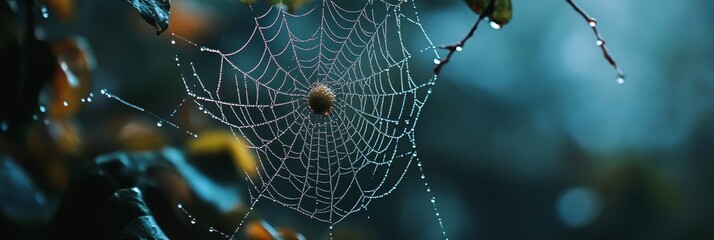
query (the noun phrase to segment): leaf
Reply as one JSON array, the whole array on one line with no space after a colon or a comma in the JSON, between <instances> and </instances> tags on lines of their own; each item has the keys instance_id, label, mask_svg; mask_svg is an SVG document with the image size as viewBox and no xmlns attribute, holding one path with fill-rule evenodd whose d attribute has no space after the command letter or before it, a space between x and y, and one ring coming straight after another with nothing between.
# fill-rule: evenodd
<instances>
[{"instance_id":1,"label":"leaf","mask_svg":"<svg viewBox=\"0 0 714 240\"><path fill-rule=\"evenodd\" d=\"M81 103L87 101L84 97L88 95L90 89L91 79L91 74L96 64L90 47L87 40L81 37L75 37L53 43L51 46L57 60L52 81L52 86L50 94L55 96L49 102L51 116L55 119L65 119L72 116L78 112L82 105Z\"/></svg>"},{"instance_id":2,"label":"leaf","mask_svg":"<svg viewBox=\"0 0 714 240\"><path fill-rule=\"evenodd\" d=\"M162 230L156 221L148 205L142 192L138 187L119 189L104 203L103 208L99 210L99 219L102 229L102 233L105 239L151 239L160 240L169 239Z\"/></svg>"},{"instance_id":3,"label":"leaf","mask_svg":"<svg viewBox=\"0 0 714 240\"><path fill-rule=\"evenodd\" d=\"M486 14L489 20L501 26L503 26L511 20L512 16L512 7L511 0L464 0L469 6L473 11L480 15L484 12L488 5L490 1L494 1L494 7L493 12Z\"/></svg>"},{"instance_id":4,"label":"leaf","mask_svg":"<svg viewBox=\"0 0 714 240\"><path fill-rule=\"evenodd\" d=\"M126 1L132 4L146 22L155 27L157 31L157 35L164 31L168 28L170 15L170 0L128 0Z\"/></svg>"},{"instance_id":5,"label":"leaf","mask_svg":"<svg viewBox=\"0 0 714 240\"><path fill-rule=\"evenodd\" d=\"M47 7L51 10L51 14L58 16L58 18L65 22L69 22L74 18L76 5L76 0L45 0Z\"/></svg>"},{"instance_id":6,"label":"leaf","mask_svg":"<svg viewBox=\"0 0 714 240\"><path fill-rule=\"evenodd\" d=\"M260 220L255 220L248 223L245 231L247 240L278 240L276 239L285 240L295 240L306 239L303 235L288 228L282 228L276 229L268 223L264 221Z\"/></svg>"},{"instance_id":7,"label":"leaf","mask_svg":"<svg viewBox=\"0 0 714 240\"><path fill-rule=\"evenodd\" d=\"M203 153L204 154L224 152L228 153L237 168L238 172L244 172L254 179L257 177L257 158L254 154L244 143L248 141L235 136L229 132L214 131L210 131L201 134L199 138L190 139L187 144L188 153L197 154Z\"/></svg>"}]
</instances>

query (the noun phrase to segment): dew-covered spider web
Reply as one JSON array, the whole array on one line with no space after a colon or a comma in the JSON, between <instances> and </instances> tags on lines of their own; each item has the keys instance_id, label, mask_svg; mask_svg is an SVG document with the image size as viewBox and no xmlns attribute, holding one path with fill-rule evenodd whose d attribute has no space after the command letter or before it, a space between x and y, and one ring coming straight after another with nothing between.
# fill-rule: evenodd
<instances>
[{"instance_id":1,"label":"dew-covered spider web","mask_svg":"<svg viewBox=\"0 0 714 240\"><path fill-rule=\"evenodd\" d=\"M247 6L254 17L240 22L246 30L242 41L216 46L204 45L176 34L171 41L176 46L185 46L175 58L189 100L194 102L206 115L228 127L237 136L242 136L257 155L256 177L246 177L250 185L251 210L260 200L269 200L333 226L353 213L366 209L372 200L386 196L395 190L410 168L416 168L424 178L415 140L415 126L437 78L432 71L433 59L438 59L437 51L420 22L416 3L412 1L382 0L337 3L331 0L321 0L300 8L292 14L279 5L258 4ZM329 114L318 114L311 109L306 100L312 89L318 85L327 86L334 94L334 105ZM210 55L213 60L200 62L184 57L187 51L195 51L197 55ZM430 199L445 239L446 234L433 197L429 192ZM226 236L231 238L240 230L239 225L234 233Z\"/></svg>"}]
</instances>

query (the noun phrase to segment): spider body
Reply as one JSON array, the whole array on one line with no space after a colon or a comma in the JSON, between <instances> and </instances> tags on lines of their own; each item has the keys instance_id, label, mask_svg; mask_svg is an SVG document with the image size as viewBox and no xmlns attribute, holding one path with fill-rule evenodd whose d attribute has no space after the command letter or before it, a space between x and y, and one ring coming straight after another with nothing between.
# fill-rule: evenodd
<instances>
[{"instance_id":1,"label":"spider body","mask_svg":"<svg viewBox=\"0 0 714 240\"><path fill-rule=\"evenodd\" d=\"M336 102L336 98L335 95L331 89L325 85L321 83L316 83L310 91L307 97L307 103L309 107L315 114L327 116L330 114Z\"/></svg>"}]
</instances>

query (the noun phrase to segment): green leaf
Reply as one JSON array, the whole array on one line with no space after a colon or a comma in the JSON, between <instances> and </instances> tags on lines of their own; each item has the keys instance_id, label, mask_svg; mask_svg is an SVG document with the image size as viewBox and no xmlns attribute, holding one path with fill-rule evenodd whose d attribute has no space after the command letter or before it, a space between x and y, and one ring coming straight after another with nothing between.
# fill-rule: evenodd
<instances>
[{"instance_id":1,"label":"green leaf","mask_svg":"<svg viewBox=\"0 0 714 240\"><path fill-rule=\"evenodd\" d=\"M140 14L145 21L156 28L157 35L164 31L168 28L169 23L170 11L170 0L127 0Z\"/></svg>"},{"instance_id":2,"label":"green leaf","mask_svg":"<svg viewBox=\"0 0 714 240\"><path fill-rule=\"evenodd\" d=\"M490 1L494 1L494 8L492 12L486 13L489 20L496 23L501 26L503 26L511 20L512 16L512 7L511 0L464 0L469 6L473 11L480 15L484 13Z\"/></svg>"}]
</instances>

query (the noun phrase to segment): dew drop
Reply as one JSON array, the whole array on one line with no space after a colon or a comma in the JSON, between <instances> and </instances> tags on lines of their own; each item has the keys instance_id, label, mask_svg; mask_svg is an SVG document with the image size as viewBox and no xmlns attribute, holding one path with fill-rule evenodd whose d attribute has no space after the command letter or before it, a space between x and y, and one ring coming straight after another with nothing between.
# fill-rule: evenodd
<instances>
[{"instance_id":1,"label":"dew drop","mask_svg":"<svg viewBox=\"0 0 714 240\"><path fill-rule=\"evenodd\" d=\"M81 102L85 103L83 102L87 101L83 98L81 98Z\"/></svg>"},{"instance_id":2,"label":"dew drop","mask_svg":"<svg viewBox=\"0 0 714 240\"><path fill-rule=\"evenodd\" d=\"M502 28L503 27L499 24L495 22L491 21L490 24L490 25L493 29L498 30Z\"/></svg>"},{"instance_id":3,"label":"dew drop","mask_svg":"<svg viewBox=\"0 0 714 240\"><path fill-rule=\"evenodd\" d=\"M425 175L423 173L421 176L421 179L425 179Z\"/></svg>"},{"instance_id":4,"label":"dew drop","mask_svg":"<svg viewBox=\"0 0 714 240\"><path fill-rule=\"evenodd\" d=\"M597 21L595 20L589 20L588 23L590 27L596 27L597 25Z\"/></svg>"},{"instance_id":5,"label":"dew drop","mask_svg":"<svg viewBox=\"0 0 714 240\"><path fill-rule=\"evenodd\" d=\"M205 51L208 49L206 47L202 46L201 48L200 46L200 51Z\"/></svg>"},{"instance_id":6,"label":"dew drop","mask_svg":"<svg viewBox=\"0 0 714 240\"><path fill-rule=\"evenodd\" d=\"M44 105L40 105L39 107L39 111L43 113L47 112L46 111L46 107Z\"/></svg>"},{"instance_id":7,"label":"dew drop","mask_svg":"<svg viewBox=\"0 0 714 240\"><path fill-rule=\"evenodd\" d=\"M196 224L196 220L195 219L191 219L190 222L192 224Z\"/></svg>"},{"instance_id":8,"label":"dew drop","mask_svg":"<svg viewBox=\"0 0 714 240\"><path fill-rule=\"evenodd\" d=\"M92 98L90 97L91 98L87 98L87 102L92 102Z\"/></svg>"},{"instance_id":9,"label":"dew drop","mask_svg":"<svg viewBox=\"0 0 714 240\"><path fill-rule=\"evenodd\" d=\"M604 43L605 42L601 40L597 40L596 43L598 46L602 46Z\"/></svg>"},{"instance_id":10,"label":"dew drop","mask_svg":"<svg viewBox=\"0 0 714 240\"><path fill-rule=\"evenodd\" d=\"M50 123L49 119L44 119L43 122L45 125L49 125Z\"/></svg>"},{"instance_id":11,"label":"dew drop","mask_svg":"<svg viewBox=\"0 0 714 240\"><path fill-rule=\"evenodd\" d=\"M47 7L43 5L41 8L42 17L46 19L50 16L49 15Z\"/></svg>"},{"instance_id":12,"label":"dew drop","mask_svg":"<svg viewBox=\"0 0 714 240\"><path fill-rule=\"evenodd\" d=\"M458 52L460 52L464 49L460 46L458 46L454 49Z\"/></svg>"},{"instance_id":13,"label":"dew drop","mask_svg":"<svg viewBox=\"0 0 714 240\"><path fill-rule=\"evenodd\" d=\"M158 127L162 127L163 125L162 121L158 121L156 124Z\"/></svg>"},{"instance_id":14,"label":"dew drop","mask_svg":"<svg viewBox=\"0 0 714 240\"><path fill-rule=\"evenodd\" d=\"M329 229L332 230L333 228L333 226L329 226Z\"/></svg>"},{"instance_id":15,"label":"dew drop","mask_svg":"<svg viewBox=\"0 0 714 240\"><path fill-rule=\"evenodd\" d=\"M9 127L8 122L6 121L4 121L0 123L0 128L1 128L3 132L7 132Z\"/></svg>"},{"instance_id":16,"label":"dew drop","mask_svg":"<svg viewBox=\"0 0 714 240\"><path fill-rule=\"evenodd\" d=\"M39 118L37 114L33 114L32 116L33 120L38 120Z\"/></svg>"},{"instance_id":17,"label":"dew drop","mask_svg":"<svg viewBox=\"0 0 714 240\"><path fill-rule=\"evenodd\" d=\"M418 163L417 164L418 167L422 167L422 163L420 162Z\"/></svg>"},{"instance_id":18,"label":"dew drop","mask_svg":"<svg viewBox=\"0 0 714 240\"><path fill-rule=\"evenodd\" d=\"M101 89L100 92L102 94L106 94L106 89Z\"/></svg>"},{"instance_id":19,"label":"dew drop","mask_svg":"<svg viewBox=\"0 0 714 240\"><path fill-rule=\"evenodd\" d=\"M95 96L94 95L94 94L90 92L89 95L90 98Z\"/></svg>"},{"instance_id":20,"label":"dew drop","mask_svg":"<svg viewBox=\"0 0 714 240\"><path fill-rule=\"evenodd\" d=\"M177 206L179 209L183 209L183 205L179 203Z\"/></svg>"},{"instance_id":21,"label":"dew drop","mask_svg":"<svg viewBox=\"0 0 714 240\"><path fill-rule=\"evenodd\" d=\"M432 93L432 89L428 89L427 92L427 93L431 94Z\"/></svg>"},{"instance_id":22,"label":"dew drop","mask_svg":"<svg viewBox=\"0 0 714 240\"><path fill-rule=\"evenodd\" d=\"M624 76L618 76L617 79L617 83L620 84L624 84L625 80Z\"/></svg>"},{"instance_id":23,"label":"dew drop","mask_svg":"<svg viewBox=\"0 0 714 240\"><path fill-rule=\"evenodd\" d=\"M413 155L411 156L416 157L417 155L417 153L415 152L411 154Z\"/></svg>"},{"instance_id":24,"label":"dew drop","mask_svg":"<svg viewBox=\"0 0 714 240\"><path fill-rule=\"evenodd\" d=\"M179 60L179 58L177 57L175 57L175 61L178 62Z\"/></svg>"},{"instance_id":25,"label":"dew drop","mask_svg":"<svg viewBox=\"0 0 714 240\"><path fill-rule=\"evenodd\" d=\"M69 102L67 101L63 101L63 105L66 107L69 106Z\"/></svg>"},{"instance_id":26,"label":"dew drop","mask_svg":"<svg viewBox=\"0 0 714 240\"><path fill-rule=\"evenodd\" d=\"M430 188L426 188L428 189L425 191L430 192L431 192L431 189Z\"/></svg>"},{"instance_id":27,"label":"dew drop","mask_svg":"<svg viewBox=\"0 0 714 240\"><path fill-rule=\"evenodd\" d=\"M431 203L435 203L435 201L436 201L434 197L432 197L431 202Z\"/></svg>"},{"instance_id":28,"label":"dew drop","mask_svg":"<svg viewBox=\"0 0 714 240\"><path fill-rule=\"evenodd\" d=\"M216 230L212 227L210 227L209 230L209 232L215 232Z\"/></svg>"},{"instance_id":29,"label":"dew drop","mask_svg":"<svg viewBox=\"0 0 714 240\"><path fill-rule=\"evenodd\" d=\"M176 44L176 42L173 38L171 41L172 46L174 44Z\"/></svg>"},{"instance_id":30,"label":"dew drop","mask_svg":"<svg viewBox=\"0 0 714 240\"><path fill-rule=\"evenodd\" d=\"M438 64L436 65L441 64L441 60L437 58L436 58L433 60L434 64Z\"/></svg>"}]
</instances>

